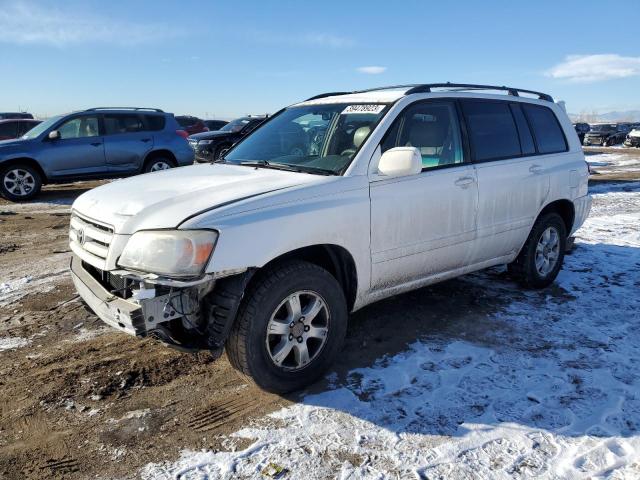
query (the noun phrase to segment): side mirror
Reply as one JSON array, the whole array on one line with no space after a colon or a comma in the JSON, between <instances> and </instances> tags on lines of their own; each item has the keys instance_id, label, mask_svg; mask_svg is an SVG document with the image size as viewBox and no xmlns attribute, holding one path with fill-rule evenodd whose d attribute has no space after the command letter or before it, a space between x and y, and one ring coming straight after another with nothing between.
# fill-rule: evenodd
<instances>
[{"instance_id":1,"label":"side mirror","mask_svg":"<svg viewBox=\"0 0 640 480\"><path fill-rule=\"evenodd\" d=\"M418 149L414 147L396 147L390 149L383 153L379 161L378 170L381 175L392 177L398 177L414 175L420 173L422 169L422 158Z\"/></svg>"},{"instance_id":2,"label":"side mirror","mask_svg":"<svg viewBox=\"0 0 640 480\"><path fill-rule=\"evenodd\" d=\"M61 136L60 137L60 132L57 130L53 130L49 132L48 137L49 140L59 140Z\"/></svg>"}]
</instances>

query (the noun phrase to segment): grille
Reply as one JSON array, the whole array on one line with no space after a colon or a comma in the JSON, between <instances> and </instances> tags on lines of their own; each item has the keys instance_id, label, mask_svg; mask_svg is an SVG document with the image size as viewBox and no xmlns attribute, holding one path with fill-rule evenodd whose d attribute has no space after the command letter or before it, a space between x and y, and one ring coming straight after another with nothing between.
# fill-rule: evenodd
<instances>
[{"instance_id":1,"label":"grille","mask_svg":"<svg viewBox=\"0 0 640 480\"><path fill-rule=\"evenodd\" d=\"M93 265L98 268L103 268L108 254L109 249L114 233L113 228L82 217L74 213L71 217L69 236L71 249L85 261Z\"/></svg>"}]
</instances>

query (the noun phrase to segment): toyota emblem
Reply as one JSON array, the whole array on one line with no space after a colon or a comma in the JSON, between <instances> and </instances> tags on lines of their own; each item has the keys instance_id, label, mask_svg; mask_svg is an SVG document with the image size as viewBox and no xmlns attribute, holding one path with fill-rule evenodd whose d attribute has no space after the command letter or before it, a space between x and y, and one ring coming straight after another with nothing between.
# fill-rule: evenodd
<instances>
[{"instance_id":1,"label":"toyota emblem","mask_svg":"<svg viewBox=\"0 0 640 480\"><path fill-rule=\"evenodd\" d=\"M78 242L80 245L84 245L86 239L85 238L85 233L83 229L79 229L77 232L77 236Z\"/></svg>"}]
</instances>

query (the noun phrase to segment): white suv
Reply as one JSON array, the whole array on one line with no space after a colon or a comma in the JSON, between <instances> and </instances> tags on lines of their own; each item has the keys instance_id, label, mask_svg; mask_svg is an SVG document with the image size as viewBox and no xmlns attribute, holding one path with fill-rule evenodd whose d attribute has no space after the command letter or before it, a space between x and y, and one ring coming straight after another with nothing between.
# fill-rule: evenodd
<instances>
[{"instance_id":1,"label":"white suv","mask_svg":"<svg viewBox=\"0 0 640 480\"><path fill-rule=\"evenodd\" d=\"M311 383L328 368L340 350L350 313L383 298L495 265L507 264L512 277L526 287L543 288L553 281L561 268L567 240L583 223L592 204L587 192L588 170L577 135L562 107L546 94L504 87L450 84L433 84L383 88L358 92L324 94L283 109L232 148L220 162L148 174L101 186L80 196L73 205L70 235L73 280L84 301L109 325L136 336L154 336L181 350L226 350L231 364L266 390L285 393Z\"/></svg>"}]
</instances>

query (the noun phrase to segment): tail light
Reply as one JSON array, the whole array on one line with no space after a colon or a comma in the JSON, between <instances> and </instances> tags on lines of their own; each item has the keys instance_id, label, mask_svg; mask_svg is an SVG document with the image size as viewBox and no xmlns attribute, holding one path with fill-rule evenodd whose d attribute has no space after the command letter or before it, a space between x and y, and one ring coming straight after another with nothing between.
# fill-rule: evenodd
<instances>
[{"instance_id":1,"label":"tail light","mask_svg":"<svg viewBox=\"0 0 640 480\"><path fill-rule=\"evenodd\" d=\"M185 139L187 139L189 135L185 130L179 129L177 131L176 129L176 134Z\"/></svg>"}]
</instances>

